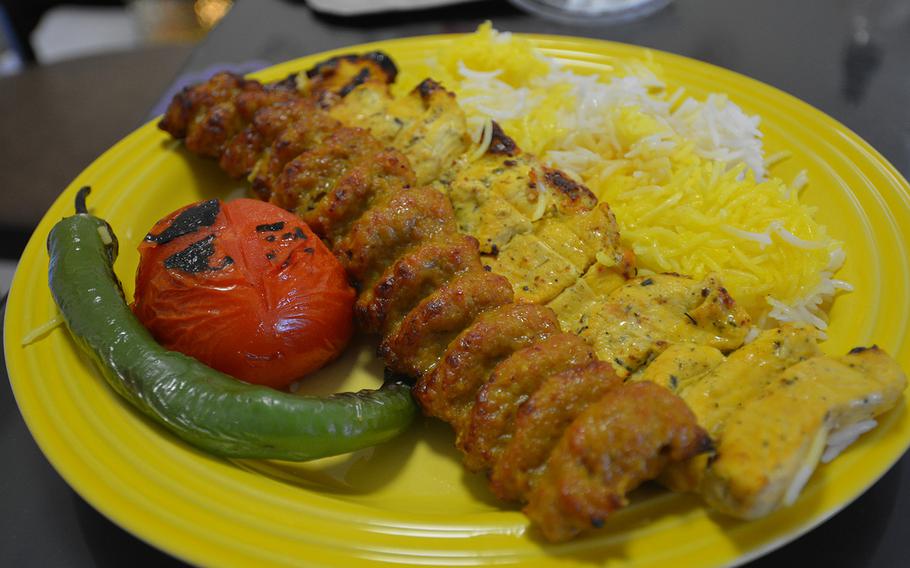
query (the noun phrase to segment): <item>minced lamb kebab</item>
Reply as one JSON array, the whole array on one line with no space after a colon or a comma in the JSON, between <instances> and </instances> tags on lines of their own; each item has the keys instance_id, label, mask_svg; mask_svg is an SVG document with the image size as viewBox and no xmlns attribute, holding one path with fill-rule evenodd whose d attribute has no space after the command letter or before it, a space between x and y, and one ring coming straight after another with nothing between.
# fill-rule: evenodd
<instances>
[{"instance_id":1,"label":"minced lamb kebab","mask_svg":"<svg viewBox=\"0 0 910 568\"><path fill-rule=\"evenodd\" d=\"M621 248L610 211L554 170L543 170L498 128L480 160L454 160L460 112L451 95L429 79L417 87L395 113L388 113L389 60L371 54L333 58L308 72L305 88L300 88L302 74L267 88L235 78L212 79L212 89L183 94L169 111L170 124L192 149L217 158L234 177L250 174L256 193L297 211L343 252L362 287L357 316L361 327L385 337L380 350L392 368L421 377L416 392L426 412L452 422L469 468L489 473L492 490L502 498L530 501L526 510L553 539L565 539L588 526L598 526L628 490L665 467L665 458L627 463L619 478L597 466L614 451L623 451L624 440L638 439L636 431L612 421L609 436L595 426L636 407L630 394L592 406L621 379L665 385L695 407L699 422L721 439L721 459L683 458L668 445L674 463L660 478L673 489L699 491L712 506L736 516L753 517L792 501L817 463L828 436L839 444L897 402L906 380L898 366L881 349L866 350L837 361L814 352L791 360L787 344L818 343L809 329L774 330L727 362L722 355L741 346L747 320L714 276L699 281L676 275L629 278L630 258ZM558 184L565 201L527 233L512 231L506 263L493 264L490 254L478 259L478 242L463 235L453 237L446 205L432 192L420 190L403 202L388 197L433 177L455 205L457 226L482 237L491 220L470 226L472 211L495 219L498 208L486 186L509 190L543 180ZM587 226L597 237L583 245L607 260L548 283L546 275L567 271L549 260L523 276L509 270L543 251L551 257L571 257L571 247L554 255L553 243L580 229L595 203L601 220ZM546 309L502 303L511 293L497 277L478 273L495 267L523 285L522 301L544 298L576 335L554 331ZM703 397L714 396L719 379L745 383L735 406L721 421L704 413ZM772 425L762 423L785 415L774 410L793 403L798 392L801 427L780 432L790 443L759 447ZM338 125L314 110L327 108L348 121L364 100L371 101L356 120L381 135L383 144ZM400 154L384 148L392 139L423 166L414 173ZM196 116L196 132L186 117L201 104L211 107ZM375 225L407 235L373 237ZM813 372L799 389L778 389L807 374ZM225 87L237 89L236 107L223 97ZM635 386L647 401L653 386ZM528 170L511 171L518 155ZM752 361L753 371L744 373L739 361ZM324 145L329 158L307 145ZM761 346L771 341L779 348L763 351ZM595 352L610 363L592 362ZM450 339L441 361L437 351ZM831 398L833 385L843 392Z\"/></svg>"},{"instance_id":2,"label":"minced lamb kebab","mask_svg":"<svg viewBox=\"0 0 910 568\"><path fill-rule=\"evenodd\" d=\"M358 321L381 333L380 350L391 370L417 378L416 395L430 414L452 411L457 432L467 429L476 394L492 373L513 367L527 348L564 349L553 337L575 337L561 331L556 315L549 308L531 304L515 304L509 280L481 266L477 243L458 232L449 200L433 188L417 187L406 156L382 147L367 131L343 126L323 112L317 100L299 97L285 82L270 86L221 73L205 84L184 90L174 99L160 126L185 142L191 151L215 158L233 175L255 172L254 192L298 213L326 239L359 288ZM619 429L599 433L580 423L577 435L617 439L594 445L561 442L563 430L573 433L571 416L566 413L533 449L560 467L549 476L537 476L517 498L530 504L526 511L550 540L568 539L587 527L600 527L610 512L625 503L626 493L644 481L655 477L672 461L684 460L708 449L708 439L685 404L669 390L651 383L633 388L624 385L609 365L577 356L578 346L568 348L564 363L512 375L517 381L539 384L580 373L603 388L589 390L577 400L572 414L583 414L588 422L601 413ZM602 497L582 510L558 496L592 491L592 481ZM444 401L454 381L461 395L457 402ZM612 393L608 402L600 404L606 392ZM582 464L580 468L562 467L566 463ZM583 464L611 464L590 469ZM615 438L619 431L635 434ZM515 475L532 473L519 468Z\"/></svg>"}]
</instances>

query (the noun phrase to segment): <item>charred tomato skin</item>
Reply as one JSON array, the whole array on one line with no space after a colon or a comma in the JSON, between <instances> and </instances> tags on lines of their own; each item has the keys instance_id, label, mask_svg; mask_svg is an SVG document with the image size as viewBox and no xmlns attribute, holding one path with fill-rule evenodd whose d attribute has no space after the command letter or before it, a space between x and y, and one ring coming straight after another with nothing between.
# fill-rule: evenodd
<instances>
[{"instance_id":1,"label":"charred tomato skin","mask_svg":"<svg viewBox=\"0 0 910 568\"><path fill-rule=\"evenodd\" d=\"M296 216L274 205L251 199L240 199L224 203L214 200L198 202L177 210L155 224L138 248L140 255L133 312L164 347L187 354L222 372L248 382L280 388L322 367L341 353L353 332L352 315L355 296L342 266L308 226Z\"/></svg>"}]
</instances>

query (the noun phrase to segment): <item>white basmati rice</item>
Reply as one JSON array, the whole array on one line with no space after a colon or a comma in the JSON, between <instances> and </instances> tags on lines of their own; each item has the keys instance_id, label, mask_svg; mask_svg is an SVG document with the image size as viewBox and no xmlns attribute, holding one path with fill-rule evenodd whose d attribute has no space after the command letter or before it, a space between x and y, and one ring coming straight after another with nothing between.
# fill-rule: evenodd
<instances>
[{"instance_id":1,"label":"white basmati rice","mask_svg":"<svg viewBox=\"0 0 910 568\"><path fill-rule=\"evenodd\" d=\"M599 74L575 72L544 56L523 39L500 33L487 24L438 53L432 70L458 95L479 152L490 133L489 119L496 120L522 147L587 185L615 211L624 242L636 252L641 271L686 273L700 278L710 271L719 271L728 288L761 327L789 321L827 327L826 311L834 294L851 289L847 283L832 277L843 262L843 250L812 217L812 210L799 201L809 177L803 170L788 184L769 174L769 168L792 155L784 149L765 156L759 117L747 113L724 94L710 94L701 101L680 87L669 90L656 66L645 60L623 59L607 60Z\"/></svg>"}]
</instances>

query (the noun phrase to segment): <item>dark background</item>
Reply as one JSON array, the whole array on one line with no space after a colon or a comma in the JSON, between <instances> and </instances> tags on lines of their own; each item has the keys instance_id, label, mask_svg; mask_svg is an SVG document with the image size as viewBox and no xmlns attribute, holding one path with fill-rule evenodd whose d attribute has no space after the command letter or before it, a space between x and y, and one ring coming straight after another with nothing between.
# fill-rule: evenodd
<instances>
[{"instance_id":1,"label":"dark background","mask_svg":"<svg viewBox=\"0 0 910 568\"><path fill-rule=\"evenodd\" d=\"M15 77L0 80L0 257L15 259L38 220L62 188L95 157L146 119L176 80L207 73L216 66L234 66L245 70L337 47L402 36L471 31L486 18L501 30L597 37L656 48L716 64L750 76L795 95L841 121L871 143L907 177L910 173L910 4L907 0L871 1L823 0L678 0L664 10L641 21L613 26L578 27L552 23L523 13L503 2L477 2L444 9L344 18L315 14L303 3L239 0L222 23L195 47L169 47L105 55L31 69ZM114 526L71 490L46 461L26 429L5 380L0 388L0 514L0 566L168 566L181 564ZM752 564L763 567L798 565L892 567L910 564L910 459L906 454L883 478L847 509L801 538Z\"/></svg>"}]
</instances>

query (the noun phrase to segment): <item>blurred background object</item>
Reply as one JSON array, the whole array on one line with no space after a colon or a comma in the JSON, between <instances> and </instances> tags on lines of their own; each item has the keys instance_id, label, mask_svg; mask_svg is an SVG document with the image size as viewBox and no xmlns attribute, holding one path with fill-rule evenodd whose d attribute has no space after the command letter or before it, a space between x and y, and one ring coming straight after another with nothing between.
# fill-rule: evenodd
<instances>
[{"instance_id":1,"label":"blurred background object","mask_svg":"<svg viewBox=\"0 0 910 568\"><path fill-rule=\"evenodd\" d=\"M105 52L134 48L140 43L129 13L125 8L116 6L98 6L90 7L63 5L48 10L41 18L28 37L19 37L16 41L21 44L28 44L34 55L35 61L25 60L25 63L51 64L68 59Z\"/></svg>"},{"instance_id":2,"label":"blurred background object","mask_svg":"<svg viewBox=\"0 0 910 568\"><path fill-rule=\"evenodd\" d=\"M0 130L0 170L3 182L0 192L0 295L7 293L17 261L35 225L56 195L99 154L150 118L149 112L180 73L195 44L229 12L233 0L97 0L60 2L55 0L0 0L0 111L4 112Z\"/></svg>"},{"instance_id":3,"label":"blurred background object","mask_svg":"<svg viewBox=\"0 0 910 568\"><path fill-rule=\"evenodd\" d=\"M531 13L557 22L588 26L596 26L623 23L643 18L667 6L672 0L509 0L515 5Z\"/></svg>"},{"instance_id":4,"label":"blurred background object","mask_svg":"<svg viewBox=\"0 0 910 568\"><path fill-rule=\"evenodd\" d=\"M842 92L848 102L856 106L861 102L871 81L881 65L885 50L879 44L878 37L881 33L907 26L910 21L910 3L906 0L856 0L853 5L852 30L849 42L844 50L843 61L844 72Z\"/></svg>"},{"instance_id":5,"label":"blurred background object","mask_svg":"<svg viewBox=\"0 0 910 568\"><path fill-rule=\"evenodd\" d=\"M129 5L142 41L152 43L196 42L200 39L226 15L232 5L232 0L130 0Z\"/></svg>"},{"instance_id":6,"label":"blurred background object","mask_svg":"<svg viewBox=\"0 0 910 568\"><path fill-rule=\"evenodd\" d=\"M341 16L354 16L375 13L420 10L474 1L478 0L307 0L307 6L320 13Z\"/></svg>"},{"instance_id":7,"label":"blurred background object","mask_svg":"<svg viewBox=\"0 0 910 568\"><path fill-rule=\"evenodd\" d=\"M3 0L0 4L0 75L17 72L32 64L48 64L76 57L108 51L138 48L151 45L193 43L201 39L231 8L233 0Z\"/></svg>"}]
</instances>

